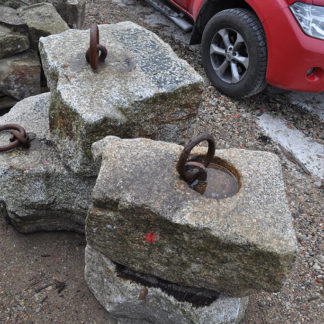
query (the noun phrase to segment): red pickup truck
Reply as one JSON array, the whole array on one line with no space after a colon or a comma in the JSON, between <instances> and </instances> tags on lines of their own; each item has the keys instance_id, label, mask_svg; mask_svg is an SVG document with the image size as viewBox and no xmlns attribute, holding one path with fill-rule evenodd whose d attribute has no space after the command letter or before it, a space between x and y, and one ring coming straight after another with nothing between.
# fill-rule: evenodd
<instances>
[{"instance_id":1,"label":"red pickup truck","mask_svg":"<svg viewBox=\"0 0 324 324\"><path fill-rule=\"evenodd\" d=\"M324 0L175 0L170 0L166 3L161 0L146 0L153 6L165 14L185 31L192 31L191 44L201 43L202 53L202 61L207 75L215 87L225 94L234 97L247 97L258 93L264 89L267 84L287 90L314 92L324 92Z\"/></svg>"}]
</instances>

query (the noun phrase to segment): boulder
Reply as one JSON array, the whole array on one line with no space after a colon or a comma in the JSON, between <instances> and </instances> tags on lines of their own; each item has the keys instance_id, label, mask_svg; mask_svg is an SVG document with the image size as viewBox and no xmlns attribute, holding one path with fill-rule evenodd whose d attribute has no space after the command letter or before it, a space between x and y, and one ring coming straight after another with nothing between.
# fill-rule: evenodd
<instances>
[{"instance_id":1,"label":"boulder","mask_svg":"<svg viewBox=\"0 0 324 324\"><path fill-rule=\"evenodd\" d=\"M237 149L217 150L215 155L224 166L229 165L235 170L241 184L240 191L233 196L223 199L208 198L191 189L185 181L179 179L176 169L176 164L183 147L175 144L154 141L147 139L134 139L122 140L115 137L107 137L93 145L93 153L98 160L102 159L101 168L92 195L92 205L89 209L86 224L87 243L112 261L125 266L135 271L155 276L178 284L214 290L228 296L244 296L260 290L272 292L279 291L295 259L296 253L296 240L290 212L288 208L279 160L276 155L266 152L241 150ZM195 153L204 154L205 148L198 148Z\"/></svg>"},{"instance_id":2,"label":"boulder","mask_svg":"<svg viewBox=\"0 0 324 324\"><path fill-rule=\"evenodd\" d=\"M53 4L57 11L60 15L71 28L75 28L80 29L83 23L85 15L86 0L23 0L29 4L33 4L47 2Z\"/></svg>"},{"instance_id":3,"label":"boulder","mask_svg":"<svg viewBox=\"0 0 324 324\"><path fill-rule=\"evenodd\" d=\"M7 6L12 8L17 9L23 6L26 6L26 3L24 1L20 0L0 0L0 5L2 5Z\"/></svg>"},{"instance_id":4,"label":"boulder","mask_svg":"<svg viewBox=\"0 0 324 324\"><path fill-rule=\"evenodd\" d=\"M0 118L0 125L15 123L24 127L32 140L30 149L19 148L6 152L0 152L0 198L1 204L0 212L1 216L7 217L17 230L24 233L42 230L69 230L84 232L84 226L86 213L90 200L90 194L95 182L94 178L83 178L77 177L66 169L60 160L49 138L48 113L50 102L50 94L46 93L36 96L30 97L19 102L9 112ZM6 145L9 141L9 132L0 132L0 145Z\"/></svg>"},{"instance_id":5,"label":"boulder","mask_svg":"<svg viewBox=\"0 0 324 324\"><path fill-rule=\"evenodd\" d=\"M0 5L0 25L10 28L12 31L19 32L27 32L28 29L26 23L18 16L18 12L14 9L9 7Z\"/></svg>"},{"instance_id":6,"label":"boulder","mask_svg":"<svg viewBox=\"0 0 324 324\"><path fill-rule=\"evenodd\" d=\"M118 319L118 323L139 324L153 323L158 324L218 324L239 323L243 317L248 301L248 297L240 298L232 298L221 296L216 300L205 306L197 306L185 301L179 301L173 296L157 287L149 287L145 284L126 279L121 277L117 269L117 265L102 254L88 245L86 248L85 259L85 279L91 291L99 302L110 314Z\"/></svg>"},{"instance_id":7,"label":"boulder","mask_svg":"<svg viewBox=\"0 0 324 324\"><path fill-rule=\"evenodd\" d=\"M79 29L81 28L84 21L85 15L86 0L47 0L52 2L58 12L71 28L75 28ZM41 1L43 0L38 0Z\"/></svg>"},{"instance_id":8,"label":"boulder","mask_svg":"<svg viewBox=\"0 0 324 324\"><path fill-rule=\"evenodd\" d=\"M29 47L29 39L27 34L24 34L13 32L8 28L0 25L0 59L11 56L18 53L25 51L30 48Z\"/></svg>"},{"instance_id":9,"label":"boulder","mask_svg":"<svg viewBox=\"0 0 324 324\"><path fill-rule=\"evenodd\" d=\"M40 75L41 71L41 65L36 51L30 50L23 53L7 58L0 60L0 91L7 95L12 97L18 100L34 95L41 93Z\"/></svg>"},{"instance_id":10,"label":"boulder","mask_svg":"<svg viewBox=\"0 0 324 324\"><path fill-rule=\"evenodd\" d=\"M38 49L38 42L40 37L60 33L69 29L68 25L66 23L58 13L53 5L49 3L42 3L38 4L32 5L18 9L19 15L26 23L28 27L29 31L30 39L32 47Z\"/></svg>"},{"instance_id":11,"label":"boulder","mask_svg":"<svg viewBox=\"0 0 324 324\"><path fill-rule=\"evenodd\" d=\"M91 144L107 135L115 135L121 137L146 137L182 143L192 134L201 97L203 79L183 60L179 59L169 46L154 34L131 22L99 26L101 44L107 47L108 55L105 62L100 64L95 72L85 60L85 53L89 46L89 30L69 30L61 34L40 39L39 47L44 70L52 96L50 112L50 124L51 136L63 160L75 172L81 174L96 174L91 155Z\"/></svg>"}]
</instances>

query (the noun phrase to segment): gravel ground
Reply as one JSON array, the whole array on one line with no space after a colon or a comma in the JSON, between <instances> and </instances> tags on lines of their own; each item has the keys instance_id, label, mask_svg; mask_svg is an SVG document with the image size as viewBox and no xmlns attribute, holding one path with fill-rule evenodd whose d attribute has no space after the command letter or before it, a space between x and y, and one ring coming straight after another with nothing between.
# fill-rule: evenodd
<instances>
[{"instance_id":1,"label":"gravel ground","mask_svg":"<svg viewBox=\"0 0 324 324\"><path fill-rule=\"evenodd\" d=\"M292 157L285 153L263 133L256 123L257 118L264 112L284 118L288 123L288 127L295 128L319 143L324 143L324 125L318 117L291 104L285 96L264 93L249 99L234 100L222 95L206 81L206 86L200 108L196 133L209 132L215 136L218 148L235 147L256 150L266 150L277 154L281 159L289 204L294 222L299 249L295 266L284 285L281 292L273 294L261 293L251 296L245 318L243 323L324 323L324 279L323 202L324 186L323 181L308 174L297 164ZM39 233L24 235L18 233L1 218L0 226L0 323L114 323L88 290L83 278L85 238L74 233ZM167 33L163 25L151 28L143 19L134 6L124 6L111 2L118 0L88 1L84 28L88 28L92 22L103 23L114 23L127 20L135 22L155 32L174 49L179 56L189 62L205 78L200 62L199 46L187 47ZM144 1L140 0L135 3L145 6ZM146 7L148 12L153 9Z\"/></svg>"}]
</instances>

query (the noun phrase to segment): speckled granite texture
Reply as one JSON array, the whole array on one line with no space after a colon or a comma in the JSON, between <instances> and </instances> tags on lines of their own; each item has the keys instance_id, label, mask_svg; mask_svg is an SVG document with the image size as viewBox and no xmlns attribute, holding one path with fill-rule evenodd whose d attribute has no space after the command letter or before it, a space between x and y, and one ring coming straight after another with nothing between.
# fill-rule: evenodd
<instances>
[{"instance_id":1,"label":"speckled granite texture","mask_svg":"<svg viewBox=\"0 0 324 324\"><path fill-rule=\"evenodd\" d=\"M2 206L0 210L0 215L8 218L19 232L32 232L42 230L73 230L79 232L84 232L85 217L90 200L91 191L95 183L95 178L78 177L63 165L49 138L48 113L50 102L50 92L41 95L30 97L21 101L14 106L11 111L0 118L0 124L16 123L23 126L32 139L30 149L19 148L6 152L0 152L0 199ZM9 132L0 132L0 145L6 145L9 141Z\"/></svg>"},{"instance_id":2,"label":"speckled granite texture","mask_svg":"<svg viewBox=\"0 0 324 324\"><path fill-rule=\"evenodd\" d=\"M143 285L130 280L126 280L119 277L114 263L113 263L101 253L97 251L88 245L86 248L85 263L85 279L90 289L100 303L110 314L118 319L118 323L123 324L146 324L150 323L161 324L221 324L238 323L243 317L248 301L248 297L240 298L232 298L221 296L215 301L208 306L200 307L195 307L191 304L187 302L179 302L173 297L162 291L158 288L147 288ZM147 289L147 293L145 297L140 297L145 289Z\"/></svg>"},{"instance_id":3,"label":"speckled granite texture","mask_svg":"<svg viewBox=\"0 0 324 324\"><path fill-rule=\"evenodd\" d=\"M64 162L75 172L81 174L97 174L92 165L91 144L108 135L114 135L125 138L146 137L179 143L183 143L191 136L197 113L202 91L203 80L187 62L178 58L171 48L153 33L131 22L99 26L100 44L106 46L108 54L105 62L100 64L97 71L93 71L85 58L85 53L89 46L89 30L70 30L61 34L40 39L39 49L47 81L52 93L50 112L50 124L51 136Z\"/></svg>"},{"instance_id":4,"label":"speckled granite texture","mask_svg":"<svg viewBox=\"0 0 324 324\"><path fill-rule=\"evenodd\" d=\"M207 198L192 190L184 181L180 180L175 168L182 146L174 144L143 139L122 140L115 137L107 137L93 145L93 151L98 160L102 159L101 167L92 196L93 205L89 209L86 225L87 243L113 261L126 266L135 271L151 274L178 284L205 288L215 290L229 296L242 296L250 294L255 290L279 291L284 280L294 261L296 252L296 239L286 199L280 164L277 157L272 153L232 149L216 151L216 156L234 165L240 175L242 185L240 191L232 197L220 200ZM145 239L147 233L155 233L155 242ZM206 152L203 147L196 151L200 153Z\"/></svg>"}]
</instances>

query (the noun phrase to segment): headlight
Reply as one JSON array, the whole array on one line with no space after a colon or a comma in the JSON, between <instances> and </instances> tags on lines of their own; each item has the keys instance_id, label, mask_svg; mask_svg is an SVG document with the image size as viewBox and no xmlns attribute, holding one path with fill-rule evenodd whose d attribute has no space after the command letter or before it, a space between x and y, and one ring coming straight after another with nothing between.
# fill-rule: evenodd
<instances>
[{"instance_id":1,"label":"headlight","mask_svg":"<svg viewBox=\"0 0 324 324\"><path fill-rule=\"evenodd\" d=\"M312 5L300 2L295 2L289 7L302 29L307 35L324 40L324 7L320 6Z\"/></svg>"}]
</instances>

